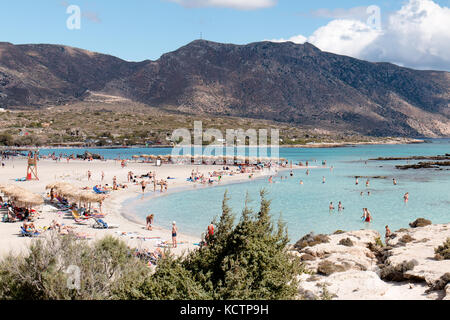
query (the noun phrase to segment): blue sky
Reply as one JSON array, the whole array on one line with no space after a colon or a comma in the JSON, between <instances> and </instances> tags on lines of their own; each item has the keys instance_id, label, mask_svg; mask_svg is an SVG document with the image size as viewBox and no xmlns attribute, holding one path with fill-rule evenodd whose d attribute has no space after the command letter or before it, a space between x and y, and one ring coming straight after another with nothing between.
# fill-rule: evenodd
<instances>
[{"instance_id":1,"label":"blue sky","mask_svg":"<svg viewBox=\"0 0 450 320\"><path fill-rule=\"evenodd\" d=\"M294 35L310 36L317 30L337 18L328 15L323 12L336 12L335 9L348 9L376 5L380 7L382 20L386 22L390 13L398 11L406 1L355 1L351 0L337 1L323 0L309 1L287 0L261 0L273 4L263 8L240 8L235 5L226 5L227 1L234 4L237 0L131 0L125 1L91 0L50 0L36 1L24 0L6 1L2 0L0 8L0 40L16 44L31 43L42 43L63 44L103 53L111 54L130 61L153 60L159 58L161 54L174 50L200 37L201 32L204 39L220 42L242 44L270 39L288 39ZM66 12L67 5L78 5L82 11L81 30L69 30L65 24L69 16ZM440 7L449 7L450 0L434 0ZM197 5L189 6L189 1L194 1ZM260 0L251 0L256 3Z\"/></svg>"}]
</instances>

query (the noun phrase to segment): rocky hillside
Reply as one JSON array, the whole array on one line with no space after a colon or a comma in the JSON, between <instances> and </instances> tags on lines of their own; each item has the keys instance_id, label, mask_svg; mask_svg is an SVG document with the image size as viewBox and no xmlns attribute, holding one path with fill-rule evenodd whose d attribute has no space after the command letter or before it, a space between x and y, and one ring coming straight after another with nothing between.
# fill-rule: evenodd
<instances>
[{"instance_id":1,"label":"rocky hillside","mask_svg":"<svg viewBox=\"0 0 450 320\"><path fill-rule=\"evenodd\" d=\"M153 106L190 114L204 114L266 119L327 129L353 130L363 134L378 136L396 135L409 136L450 136L450 73L435 71L417 71L386 63L371 63L344 56L323 52L310 44L303 44L262 42L245 45L222 44L201 40L197 40L173 52L165 54L158 61L129 62L110 56L64 46L50 45L13 45L9 43L0 43L0 106L10 108L21 106L39 107L57 103L63 104L86 99L92 92L122 97Z\"/></svg>"}]
</instances>

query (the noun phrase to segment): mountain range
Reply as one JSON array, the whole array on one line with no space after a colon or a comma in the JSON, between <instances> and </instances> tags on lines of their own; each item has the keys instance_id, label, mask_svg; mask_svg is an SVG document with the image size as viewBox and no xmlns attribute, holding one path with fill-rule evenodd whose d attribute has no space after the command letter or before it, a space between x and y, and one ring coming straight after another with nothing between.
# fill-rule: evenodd
<instances>
[{"instance_id":1,"label":"mountain range","mask_svg":"<svg viewBox=\"0 0 450 320\"><path fill-rule=\"evenodd\" d=\"M202 40L196 40L172 52L164 54L156 61L129 62L112 56L66 46L42 44L16 45L0 41L0 107L7 109L28 108L41 108L81 101L96 93L120 97L162 109L193 115L232 116L280 121L300 126L312 126L325 129L350 130L366 135L379 136L450 137L450 73L442 71L415 70L388 63L374 63L322 51L310 44L260 42L243 45L225 44Z\"/></svg>"}]
</instances>

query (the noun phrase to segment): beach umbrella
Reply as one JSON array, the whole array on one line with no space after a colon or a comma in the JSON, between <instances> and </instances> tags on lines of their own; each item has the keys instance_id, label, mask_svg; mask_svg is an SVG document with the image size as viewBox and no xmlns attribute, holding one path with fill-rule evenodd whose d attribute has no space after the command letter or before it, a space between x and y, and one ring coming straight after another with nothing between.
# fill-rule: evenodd
<instances>
[{"instance_id":1,"label":"beach umbrella","mask_svg":"<svg viewBox=\"0 0 450 320\"><path fill-rule=\"evenodd\" d=\"M44 202L43 198L40 196L36 194L30 193L32 192L28 192L18 196L20 195L17 196L16 201L30 207L33 206L39 206L43 204Z\"/></svg>"}]
</instances>

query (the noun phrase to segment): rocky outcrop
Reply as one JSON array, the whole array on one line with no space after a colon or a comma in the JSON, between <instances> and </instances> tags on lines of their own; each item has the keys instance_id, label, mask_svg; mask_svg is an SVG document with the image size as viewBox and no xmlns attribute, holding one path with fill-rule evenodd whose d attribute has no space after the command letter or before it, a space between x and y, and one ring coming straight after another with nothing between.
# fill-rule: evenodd
<instances>
[{"instance_id":1,"label":"rocky outcrop","mask_svg":"<svg viewBox=\"0 0 450 320\"><path fill-rule=\"evenodd\" d=\"M382 245L378 231L364 230L334 234L326 236L328 242L320 243L315 243L311 246L292 247L292 253L300 258L305 267L310 272L300 275L299 294L306 299L347 299L351 300L364 299L449 299L450 260L440 259L435 259L435 249L442 245L450 235L450 224L442 225L429 225L425 226L399 230L388 239L386 245ZM411 223L415 226L420 225L421 220L417 223Z\"/></svg>"}]
</instances>

